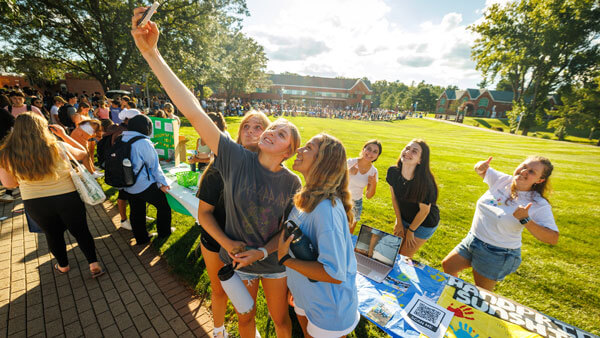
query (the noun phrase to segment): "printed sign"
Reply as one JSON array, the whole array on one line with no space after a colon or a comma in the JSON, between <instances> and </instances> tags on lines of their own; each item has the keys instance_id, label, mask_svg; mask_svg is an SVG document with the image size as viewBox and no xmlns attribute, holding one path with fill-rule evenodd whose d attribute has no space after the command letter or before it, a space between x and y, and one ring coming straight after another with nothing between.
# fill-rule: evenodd
<instances>
[{"instance_id":1,"label":"printed sign","mask_svg":"<svg viewBox=\"0 0 600 338\"><path fill-rule=\"evenodd\" d=\"M155 148L160 159L165 160L169 159L173 160L179 137L179 126L176 120L154 117L150 117L154 126L153 130L153 134L151 137L151 141L155 144Z\"/></svg>"},{"instance_id":2,"label":"printed sign","mask_svg":"<svg viewBox=\"0 0 600 338\"><path fill-rule=\"evenodd\" d=\"M431 338L441 338L445 333L454 315L454 313L444 308L423 296L415 295L406 307L402 311L402 315L407 322L409 324L423 334Z\"/></svg>"}]
</instances>

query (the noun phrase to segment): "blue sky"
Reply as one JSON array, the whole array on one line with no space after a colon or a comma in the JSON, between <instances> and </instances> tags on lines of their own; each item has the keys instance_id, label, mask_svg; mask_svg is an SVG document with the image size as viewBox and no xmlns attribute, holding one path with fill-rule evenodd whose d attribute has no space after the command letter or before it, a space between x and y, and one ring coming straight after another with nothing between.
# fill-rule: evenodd
<instances>
[{"instance_id":1,"label":"blue sky","mask_svg":"<svg viewBox=\"0 0 600 338\"><path fill-rule=\"evenodd\" d=\"M368 77L371 81L382 80L394 81L398 80L407 84L423 81L442 86L453 84L462 88L475 87L482 80L469 56L474 36L465 27L482 19L482 14L486 7L495 2L506 2L502 0L457 0L451 1L399 0L247 0L250 17L245 18L243 31L263 45L269 59L267 70L277 73L287 71L307 75L325 76Z\"/></svg>"}]
</instances>

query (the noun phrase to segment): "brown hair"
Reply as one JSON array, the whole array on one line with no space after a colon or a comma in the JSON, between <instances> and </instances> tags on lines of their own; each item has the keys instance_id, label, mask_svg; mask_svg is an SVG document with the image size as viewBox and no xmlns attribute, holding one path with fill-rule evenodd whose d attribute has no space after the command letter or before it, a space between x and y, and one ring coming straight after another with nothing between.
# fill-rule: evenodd
<instances>
[{"instance_id":1,"label":"brown hair","mask_svg":"<svg viewBox=\"0 0 600 338\"><path fill-rule=\"evenodd\" d=\"M368 141L363 145L362 149L364 150L368 145L373 144L377 146L379 150L379 153L376 159L371 162L375 162L382 153L382 145L380 141L376 139L373 139Z\"/></svg>"},{"instance_id":2,"label":"brown hair","mask_svg":"<svg viewBox=\"0 0 600 338\"><path fill-rule=\"evenodd\" d=\"M244 125L248 123L250 119L254 118L258 119L263 128L263 130L267 129L271 122L270 121L267 116L263 113L255 110L252 110L246 114L241 121L239 126L236 143L241 144L241 133L243 129Z\"/></svg>"},{"instance_id":3,"label":"brown hair","mask_svg":"<svg viewBox=\"0 0 600 338\"><path fill-rule=\"evenodd\" d=\"M210 112L206 114L209 116L209 117L215 124L221 132L226 131L227 127L225 120L223 116L220 112Z\"/></svg>"},{"instance_id":4,"label":"brown hair","mask_svg":"<svg viewBox=\"0 0 600 338\"><path fill-rule=\"evenodd\" d=\"M548 201L548 196L551 191L551 186L549 180L554 168L551 162L548 158L541 156L530 156L525 160L529 160L532 162L537 162L541 163L545 167L540 178L545 180L542 182L533 184L530 191L538 192L540 196ZM518 195L516 188L516 181L512 180L511 189L510 200L516 199Z\"/></svg>"},{"instance_id":5,"label":"brown hair","mask_svg":"<svg viewBox=\"0 0 600 338\"><path fill-rule=\"evenodd\" d=\"M296 152L301 142L301 137L299 131L296 126L285 118L279 118L272 123L271 123L267 129L273 128L278 125L283 125L289 128L291 134L290 147L289 146L290 154L283 160L286 160L293 156Z\"/></svg>"},{"instance_id":6,"label":"brown hair","mask_svg":"<svg viewBox=\"0 0 600 338\"><path fill-rule=\"evenodd\" d=\"M408 201L416 203L420 203L424 201L431 190L434 189L434 198L429 202L434 203L437 201L438 193L438 188L433 174L430 168L430 148L423 139L414 139L410 141L416 143L421 147L421 154L420 163L416 166L413 178L413 183L411 184L404 197ZM402 168L401 155L400 155L397 161L398 168Z\"/></svg>"},{"instance_id":7,"label":"brown hair","mask_svg":"<svg viewBox=\"0 0 600 338\"><path fill-rule=\"evenodd\" d=\"M306 183L294 197L294 202L296 207L306 212L312 212L321 201L328 198L335 206L335 198L339 198L343 205L349 223L353 222L354 216L352 209L351 195L348 189L348 184L349 180L347 167L346 154L344 146L339 140L332 136L323 133L318 135L320 139L318 152L314 161L305 179Z\"/></svg>"},{"instance_id":8,"label":"brown hair","mask_svg":"<svg viewBox=\"0 0 600 338\"><path fill-rule=\"evenodd\" d=\"M49 132L47 121L41 116L36 113L26 112L17 116L12 132L5 138L3 143L0 147L0 166L6 169L10 172L19 180L35 181L50 177L57 177L56 166L58 161L60 161L60 156L56 138Z\"/></svg>"},{"instance_id":9,"label":"brown hair","mask_svg":"<svg viewBox=\"0 0 600 338\"><path fill-rule=\"evenodd\" d=\"M78 107L77 112L79 114L81 113L82 109L86 108L90 108L90 105L85 102L80 102Z\"/></svg>"}]
</instances>

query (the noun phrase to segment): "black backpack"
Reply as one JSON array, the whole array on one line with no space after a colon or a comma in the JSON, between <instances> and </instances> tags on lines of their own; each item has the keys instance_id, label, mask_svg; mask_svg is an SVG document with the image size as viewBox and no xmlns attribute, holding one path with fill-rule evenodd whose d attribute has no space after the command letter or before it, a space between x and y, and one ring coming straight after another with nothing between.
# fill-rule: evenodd
<instances>
[{"instance_id":1,"label":"black backpack","mask_svg":"<svg viewBox=\"0 0 600 338\"><path fill-rule=\"evenodd\" d=\"M131 147L133 143L146 137L142 136L135 136L125 143L120 135L116 140L114 144L107 153L104 160L105 174L105 183L116 188L122 188L129 187L135 184L138 176L145 167L145 162L137 173L133 173L133 166L131 160Z\"/></svg>"}]
</instances>

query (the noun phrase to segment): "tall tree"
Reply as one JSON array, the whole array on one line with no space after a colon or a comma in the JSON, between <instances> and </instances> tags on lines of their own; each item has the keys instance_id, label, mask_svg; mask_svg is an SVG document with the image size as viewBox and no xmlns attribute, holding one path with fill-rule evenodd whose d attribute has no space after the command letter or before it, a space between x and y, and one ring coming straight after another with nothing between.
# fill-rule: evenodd
<instances>
[{"instance_id":1,"label":"tall tree","mask_svg":"<svg viewBox=\"0 0 600 338\"><path fill-rule=\"evenodd\" d=\"M521 123L525 135L536 122L536 117L544 116L544 110L547 106L547 96L559 86L577 77L588 76L597 65L600 58L600 51L597 40L600 36L600 6L597 0L523 0L515 2L510 2L502 6L498 4L493 5L487 10L481 23L470 26L471 30L479 35L475 42L472 52L472 57L476 63L476 68L481 71L485 81L492 82L498 76L506 79L510 82L514 92L514 106L522 109L514 109L510 119L515 123L518 116L522 116Z\"/></svg>"},{"instance_id":2,"label":"tall tree","mask_svg":"<svg viewBox=\"0 0 600 338\"><path fill-rule=\"evenodd\" d=\"M10 0L0 7L3 24L0 36L6 43L5 51L16 58L35 56L63 65L67 70L86 74L99 80L105 90L109 88L118 88L122 82L142 82L142 75L149 70L136 49L130 34L130 25L133 9L141 4L137 1L129 0ZM211 57L219 47L219 41L211 38L220 24L228 30L240 23L239 15L247 15L245 0L208 0L204 1L170 0L164 1L153 18L159 24L162 35L159 44L161 52L169 59L174 59L174 69L190 86L196 78L200 82L206 81L197 73L206 74L213 65Z\"/></svg>"}]
</instances>

